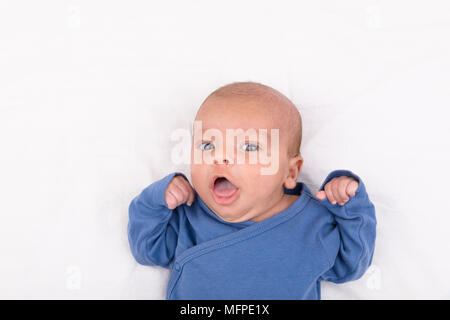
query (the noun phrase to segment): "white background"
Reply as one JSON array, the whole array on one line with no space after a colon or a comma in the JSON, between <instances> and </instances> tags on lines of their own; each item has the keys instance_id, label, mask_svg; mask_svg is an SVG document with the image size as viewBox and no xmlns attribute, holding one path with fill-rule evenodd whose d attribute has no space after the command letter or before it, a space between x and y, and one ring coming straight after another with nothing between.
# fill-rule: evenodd
<instances>
[{"instance_id":1,"label":"white background","mask_svg":"<svg viewBox=\"0 0 450 320\"><path fill-rule=\"evenodd\" d=\"M178 128L189 129L198 106L213 89L233 81L257 81L275 87L293 100L302 114L304 129L302 151L305 161L300 178L315 192L329 172L336 169L348 169L361 176L377 211L377 243L372 266L361 280L339 285L323 283L322 298L355 299L450 298L450 199L449 195L450 129L450 6L448 1L367 0L273 1L24 1L1 0L0 9L0 298L117 299L164 299L169 272L161 268L139 266L130 255L126 233L128 203L147 185L177 169L189 174L188 166L171 162L171 133Z\"/></svg>"}]
</instances>

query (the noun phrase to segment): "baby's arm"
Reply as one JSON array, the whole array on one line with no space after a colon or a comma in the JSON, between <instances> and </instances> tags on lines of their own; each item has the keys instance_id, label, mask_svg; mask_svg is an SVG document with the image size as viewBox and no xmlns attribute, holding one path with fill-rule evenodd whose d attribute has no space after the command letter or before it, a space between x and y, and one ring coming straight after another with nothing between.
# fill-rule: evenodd
<instances>
[{"instance_id":1,"label":"baby's arm","mask_svg":"<svg viewBox=\"0 0 450 320\"><path fill-rule=\"evenodd\" d=\"M354 179L358 182L358 187L354 193L344 205L333 204L326 198L320 201L325 204L334 217L335 222L329 230L325 230L320 239L327 254L330 265L330 269L322 275L322 280L340 283L357 279L362 276L371 263L375 246L376 226L375 208L369 199L364 185L360 178L350 171L344 170L336 170L329 174L319 190L324 190L324 186L334 178L344 176L350 177Z\"/></svg>"},{"instance_id":2,"label":"baby's arm","mask_svg":"<svg viewBox=\"0 0 450 320\"><path fill-rule=\"evenodd\" d=\"M177 243L180 224L179 215L173 211L177 206L187 202L189 206L195 197L191 186L182 173L172 173L160 180L155 182L146 188L136 197L132 201L129 208L128 238L131 251L137 262L144 265L157 265L169 268L174 256Z\"/></svg>"}]
</instances>

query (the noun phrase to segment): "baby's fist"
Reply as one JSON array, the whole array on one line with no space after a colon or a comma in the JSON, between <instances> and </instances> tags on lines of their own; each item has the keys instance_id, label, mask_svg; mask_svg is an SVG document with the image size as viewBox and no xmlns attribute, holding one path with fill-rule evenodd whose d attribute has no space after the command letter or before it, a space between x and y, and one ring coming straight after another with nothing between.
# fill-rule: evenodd
<instances>
[{"instance_id":1,"label":"baby's fist","mask_svg":"<svg viewBox=\"0 0 450 320\"><path fill-rule=\"evenodd\" d=\"M188 181L182 176L178 175L173 178L169 184L165 192L165 201L169 209L173 210L180 205L186 203L189 207L194 200L194 192L192 187Z\"/></svg>"},{"instance_id":2,"label":"baby's fist","mask_svg":"<svg viewBox=\"0 0 450 320\"><path fill-rule=\"evenodd\" d=\"M321 200L323 200L326 198L333 204L339 203L339 205L343 205L349 200L349 196L354 196L359 185L358 181L353 178L344 176L334 178L330 181L324 186L324 191L317 192L316 197Z\"/></svg>"}]
</instances>

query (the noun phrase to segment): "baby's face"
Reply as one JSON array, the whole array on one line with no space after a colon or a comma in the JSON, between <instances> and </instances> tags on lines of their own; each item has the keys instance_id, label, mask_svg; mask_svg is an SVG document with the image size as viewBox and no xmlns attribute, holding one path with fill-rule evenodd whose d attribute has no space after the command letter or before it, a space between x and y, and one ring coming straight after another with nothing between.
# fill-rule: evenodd
<instances>
[{"instance_id":1,"label":"baby's face","mask_svg":"<svg viewBox=\"0 0 450 320\"><path fill-rule=\"evenodd\" d=\"M204 103L199 111L195 120L201 126L194 135L191 153L191 176L194 187L201 198L212 211L225 221L232 222L240 222L249 220L258 221L264 219L268 211L276 209L287 198L282 187L293 188L295 184L286 185L286 179L289 174L289 164L291 159L288 155L289 136L283 126L285 122L285 115L270 108L263 106L261 101L257 101L235 97L231 98L211 98ZM278 136L270 133L278 132ZM266 134L260 129L266 129ZM250 135L254 131L257 135ZM261 159L265 159L263 164Z\"/></svg>"}]
</instances>

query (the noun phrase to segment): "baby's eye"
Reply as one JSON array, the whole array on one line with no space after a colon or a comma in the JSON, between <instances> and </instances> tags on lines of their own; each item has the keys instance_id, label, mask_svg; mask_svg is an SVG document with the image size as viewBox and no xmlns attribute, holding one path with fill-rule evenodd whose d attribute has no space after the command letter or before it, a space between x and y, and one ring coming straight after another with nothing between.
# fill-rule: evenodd
<instances>
[{"instance_id":1,"label":"baby's eye","mask_svg":"<svg viewBox=\"0 0 450 320\"><path fill-rule=\"evenodd\" d=\"M251 143L248 143L244 144L241 148L242 150L247 151L257 151L259 150L259 146L256 144Z\"/></svg>"},{"instance_id":2,"label":"baby's eye","mask_svg":"<svg viewBox=\"0 0 450 320\"><path fill-rule=\"evenodd\" d=\"M203 142L202 144L201 142L200 149L203 150L207 150L205 151L212 150L214 149L214 145L212 143L208 142Z\"/></svg>"}]
</instances>

